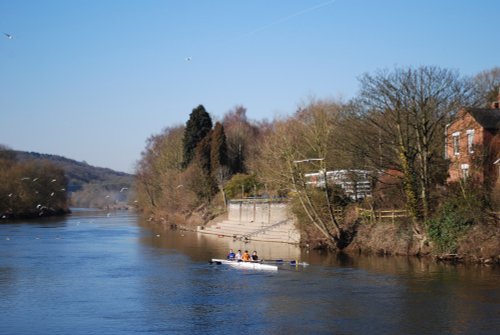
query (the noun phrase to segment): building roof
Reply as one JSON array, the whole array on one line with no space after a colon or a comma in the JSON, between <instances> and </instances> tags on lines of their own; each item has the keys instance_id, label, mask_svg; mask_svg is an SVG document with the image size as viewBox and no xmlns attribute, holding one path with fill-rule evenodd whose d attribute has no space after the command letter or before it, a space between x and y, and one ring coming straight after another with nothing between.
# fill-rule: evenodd
<instances>
[{"instance_id":1,"label":"building roof","mask_svg":"<svg viewBox=\"0 0 500 335\"><path fill-rule=\"evenodd\" d=\"M491 129L500 130L500 109L496 109L474 108L466 108L465 111L472 115L477 122L485 129Z\"/></svg>"}]
</instances>

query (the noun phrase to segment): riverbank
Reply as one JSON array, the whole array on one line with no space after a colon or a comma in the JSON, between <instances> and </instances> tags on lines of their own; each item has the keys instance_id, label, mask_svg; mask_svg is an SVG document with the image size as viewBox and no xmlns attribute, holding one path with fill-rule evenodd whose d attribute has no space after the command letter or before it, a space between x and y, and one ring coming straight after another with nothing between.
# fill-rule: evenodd
<instances>
[{"instance_id":1,"label":"riverbank","mask_svg":"<svg viewBox=\"0 0 500 335\"><path fill-rule=\"evenodd\" d=\"M439 262L495 264L500 265L500 227L498 223L480 224L471 227L457 242L456 252L452 253L440 251L437 245L431 239L420 239L415 237L415 233L410 225L403 222L394 224L362 224L357 227L355 236L352 242L344 251L348 253L376 254L381 255L398 255L431 258Z\"/></svg>"},{"instance_id":2,"label":"riverbank","mask_svg":"<svg viewBox=\"0 0 500 335\"><path fill-rule=\"evenodd\" d=\"M334 253L340 252L355 255L361 254L405 256L429 258L439 262L492 264L500 264L500 223L494 220L472 226L457 242L456 251L452 253L439 250L439 246L430 239L416 236L413 226L408 219L400 218L385 221L364 219L356 214L355 210L350 211L343 220L343 225L352 232L353 238L350 244L343 250L334 250L328 240L311 225L301 224L289 214L290 210L276 205L263 205L261 200L257 204L248 199L228 206L228 213L216 215L205 207L201 207L189 214L177 213L171 213L154 216L149 216L148 221L152 221L166 227L195 231L213 226L211 230L216 234L218 227L227 220L237 222L230 228L235 229L241 227L240 231L231 230L231 234L220 234L231 237L244 238L249 234L248 227L253 227L257 222L263 226L272 224L290 216L291 220L295 221L297 232L300 236L300 247L307 250L324 250ZM247 239L252 240L252 233Z\"/></svg>"},{"instance_id":3,"label":"riverbank","mask_svg":"<svg viewBox=\"0 0 500 335\"><path fill-rule=\"evenodd\" d=\"M67 215L72 213L70 209L55 209L43 207L39 209L35 211L17 213L5 212L0 214L0 223L7 221L16 220L35 219L45 217L54 217Z\"/></svg>"},{"instance_id":4,"label":"riverbank","mask_svg":"<svg viewBox=\"0 0 500 335\"><path fill-rule=\"evenodd\" d=\"M474 232L464 237L460 244L459 252L453 254L436 252L431 241L427 241L422 247L420 241L411 237L411 231L403 226L387 225L365 225L359 227L352 242L348 247L341 251L331 249L325 240L316 235L308 235L298 246L305 251L322 250L333 255L348 255L355 256L362 255L366 256L373 255L391 257L399 257L403 256L418 259L427 259L434 262L443 262L455 264L469 264L500 265L500 232L498 228L485 234L485 229L474 228ZM182 223L178 221L174 224L162 218L157 220L150 216L147 221L165 229L199 232L199 226L186 222ZM223 220L225 216L221 215L212 221L215 222ZM480 238L481 243L477 242L478 235L485 235L489 238Z\"/></svg>"}]
</instances>

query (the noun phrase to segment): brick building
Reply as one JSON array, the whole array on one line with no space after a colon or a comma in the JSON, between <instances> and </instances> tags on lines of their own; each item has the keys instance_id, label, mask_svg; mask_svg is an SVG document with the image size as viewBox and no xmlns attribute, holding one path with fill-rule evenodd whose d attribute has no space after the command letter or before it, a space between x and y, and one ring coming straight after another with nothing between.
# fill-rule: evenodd
<instances>
[{"instance_id":1,"label":"brick building","mask_svg":"<svg viewBox=\"0 0 500 335\"><path fill-rule=\"evenodd\" d=\"M500 91L498 101L493 103L491 108L464 108L459 111L453 122L446 126L445 156L450 160L448 182L455 182L461 179L468 178L473 178L479 182L491 187L500 182L499 173L498 161L500 157L500 111L499 107L500 95Z\"/></svg>"}]
</instances>

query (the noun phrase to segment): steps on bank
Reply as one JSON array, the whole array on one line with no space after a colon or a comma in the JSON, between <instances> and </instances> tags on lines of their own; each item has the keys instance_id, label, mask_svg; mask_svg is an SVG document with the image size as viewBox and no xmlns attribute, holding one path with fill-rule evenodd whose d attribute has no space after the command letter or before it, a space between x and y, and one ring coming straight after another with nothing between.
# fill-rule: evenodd
<instances>
[{"instance_id":1,"label":"steps on bank","mask_svg":"<svg viewBox=\"0 0 500 335\"><path fill-rule=\"evenodd\" d=\"M225 220L212 226L201 229L199 231L206 234L211 234L221 236L225 236L239 238L245 238L250 240L261 241L287 243L300 243L300 236L294 226L292 221L287 221L282 224L275 225L277 223L265 224L267 223L249 221L247 222L242 222L231 220Z\"/></svg>"},{"instance_id":2,"label":"steps on bank","mask_svg":"<svg viewBox=\"0 0 500 335\"><path fill-rule=\"evenodd\" d=\"M250 238L251 240L266 241L278 242L293 243L300 243L300 235L294 226L293 222L289 221L284 224L277 227L272 227L269 229L260 232L251 236Z\"/></svg>"},{"instance_id":3,"label":"steps on bank","mask_svg":"<svg viewBox=\"0 0 500 335\"><path fill-rule=\"evenodd\" d=\"M240 236L252 233L253 232L267 227L261 223L249 222L241 222L229 220L224 221L216 224L216 225L209 227L205 227L202 231L203 233L219 235L228 236L233 236L235 235Z\"/></svg>"}]
</instances>

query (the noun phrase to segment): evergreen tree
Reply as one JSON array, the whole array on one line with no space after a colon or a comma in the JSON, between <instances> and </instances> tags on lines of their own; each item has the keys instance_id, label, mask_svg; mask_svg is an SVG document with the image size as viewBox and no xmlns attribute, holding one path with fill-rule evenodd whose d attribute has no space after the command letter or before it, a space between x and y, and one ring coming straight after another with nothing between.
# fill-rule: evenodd
<instances>
[{"instance_id":1,"label":"evergreen tree","mask_svg":"<svg viewBox=\"0 0 500 335\"><path fill-rule=\"evenodd\" d=\"M195 169L191 171L194 171L198 168L198 174L195 179L196 183L193 188L201 201L210 201L216 189L216 182L211 173L211 144L213 131L210 131L208 135L200 141L196 148L194 158L192 164L189 165Z\"/></svg>"},{"instance_id":2,"label":"evergreen tree","mask_svg":"<svg viewBox=\"0 0 500 335\"><path fill-rule=\"evenodd\" d=\"M203 172L207 175L211 175L211 164L212 166L211 157L211 136L214 132L209 132L209 134L202 139L198 144L195 151L195 160L198 165L202 168Z\"/></svg>"},{"instance_id":3,"label":"evergreen tree","mask_svg":"<svg viewBox=\"0 0 500 335\"><path fill-rule=\"evenodd\" d=\"M227 148L226 138L223 125L221 123L217 122L212 133L211 140L211 148L210 152L211 158L211 172L213 175L217 175L222 167L228 165L228 161Z\"/></svg>"},{"instance_id":4,"label":"evergreen tree","mask_svg":"<svg viewBox=\"0 0 500 335\"><path fill-rule=\"evenodd\" d=\"M200 105L194 109L190 115L190 117L186 124L183 141L183 153L184 155L183 166L186 167L188 166L194 157L196 148L199 143L207 136L212 128L212 121L210 116L203 106L204 105Z\"/></svg>"}]
</instances>

